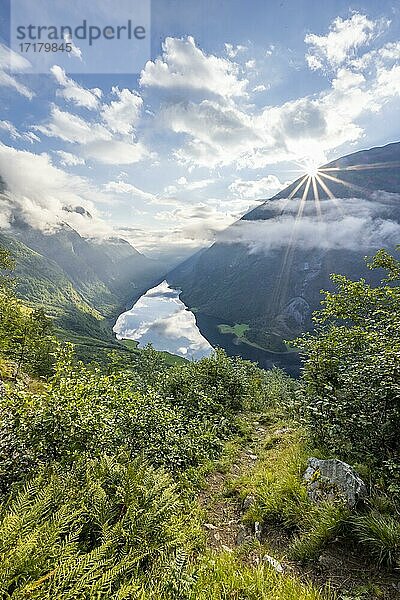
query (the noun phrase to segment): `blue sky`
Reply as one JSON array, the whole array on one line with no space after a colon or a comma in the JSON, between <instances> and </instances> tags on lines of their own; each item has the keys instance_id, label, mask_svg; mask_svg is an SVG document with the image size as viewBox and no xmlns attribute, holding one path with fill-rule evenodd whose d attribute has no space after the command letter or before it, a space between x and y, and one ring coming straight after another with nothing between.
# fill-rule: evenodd
<instances>
[{"instance_id":1,"label":"blue sky","mask_svg":"<svg viewBox=\"0 0 400 600\"><path fill-rule=\"evenodd\" d=\"M400 138L400 22L397 2L292 1L228 0L152 0L151 58L143 63L140 73L114 74L75 74L60 67L56 55L48 74L32 74L26 58L15 57L16 69L8 71L8 15L4 2L1 9L0 98L0 173L9 188L0 219L0 226L7 227L16 212L34 226L51 231L64 219L84 235L96 236L121 235L139 249L152 256L167 255L178 259L213 241L214 235L263 199L273 195L287 183L299 176L307 167L359 149L396 141ZM92 219L64 208L83 205L92 215Z\"/></svg>"}]
</instances>

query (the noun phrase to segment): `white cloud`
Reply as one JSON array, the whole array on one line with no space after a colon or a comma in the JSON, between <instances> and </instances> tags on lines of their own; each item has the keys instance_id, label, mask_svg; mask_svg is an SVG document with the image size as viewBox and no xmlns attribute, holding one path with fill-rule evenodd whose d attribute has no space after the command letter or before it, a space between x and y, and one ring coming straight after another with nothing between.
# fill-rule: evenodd
<instances>
[{"instance_id":1,"label":"white cloud","mask_svg":"<svg viewBox=\"0 0 400 600\"><path fill-rule=\"evenodd\" d=\"M101 191L94 187L84 178L71 175L52 164L50 157L46 154L36 154L26 151L22 151L0 144L0 172L6 184L5 196L1 198L3 216L2 223L4 227L16 216L28 223L33 227L42 230L51 230L66 222L83 235L94 236L106 236L111 234L111 228L100 217L95 205L102 197ZM92 215L92 219L88 219L84 214L72 211L65 211L66 207L76 207L81 206Z\"/></svg>"},{"instance_id":2,"label":"white cloud","mask_svg":"<svg viewBox=\"0 0 400 600\"><path fill-rule=\"evenodd\" d=\"M263 84L260 84L256 86L252 89L252 92L256 93L265 91L269 88L267 86Z\"/></svg>"},{"instance_id":3,"label":"white cloud","mask_svg":"<svg viewBox=\"0 0 400 600\"><path fill-rule=\"evenodd\" d=\"M332 249L367 251L384 246L394 246L398 241L400 233L400 224L392 220L393 207L399 203L400 196L377 192L371 200L356 198L346 198L339 212L337 199L334 204L328 200L321 200L323 220L318 220L313 201L305 204L302 219L297 218L300 200L292 200L288 205L286 200L273 201L266 206L270 210L275 210L277 217L264 220L241 220L219 235L219 241L226 243L240 243L246 246L251 253L268 252L273 249L287 246L288 240L292 240L293 246L308 250L317 249L327 250Z\"/></svg>"},{"instance_id":4,"label":"white cloud","mask_svg":"<svg viewBox=\"0 0 400 600\"><path fill-rule=\"evenodd\" d=\"M354 13L350 18L344 19L337 17L332 23L328 34L324 36L311 33L307 34L304 41L310 46L306 59L310 68L314 70L322 69L326 67L336 68L343 64L349 59L353 58L359 48L366 45L377 36L381 32L383 28L389 25L390 21L375 21L371 20L365 15L358 13Z\"/></svg>"},{"instance_id":5,"label":"white cloud","mask_svg":"<svg viewBox=\"0 0 400 600\"><path fill-rule=\"evenodd\" d=\"M75 57L76 58L82 62L82 53L81 49L77 46L75 44L72 39L71 35L67 32L64 36L64 39L66 43L70 44L71 48L71 50L68 54L69 58Z\"/></svg>"},{"instance_id":6,"label":"white cloud","mask_svg":"<svg viewBox=\"0 0 400 600\"><path fill-rule=\"evenodd\" d=\"M149 152L141 142L134 142L114 139L108 140L100 138L87 144L83 147L82 151L86 158L91 158L101 163L115 165L126 165L136 163L140 161L144 158L150 156Z\"/></svg>"},{"instance_id":7,"label":"white cloud","mask_svg":"<svg viewBox=\"0 0 400 600\"><path fill-rule=\"evenodd\" d=\"M153 193L146 192L135 186L127 182L120 180L116 181L111 181L103 186L106 192L111 192L121 194L128 194L134 197L136 197L151 203L155 203L159 200Z\"/></svg>"},{"instance_id":8,"label":"white cloud","mask_svg":"<svg viewBox=\"0 0 400 600\"><path fill-rule=\"evenodd\" d=\"M273 196L286 186L287 186L289 182L283 183L274 175L268 175L257 180L244 180L239 178L229 185L229 190L237 196L241 198L245 198L251 200L256 200Z\"/></svg>"},{"instance_id":9,"label":"white cloud","mask_svg":"<svg viewBox=\"0 0 400 600\"><path fill-rule=\"evenodd\" d=\"M248 47L244 45L234 45L230 43L225 43L225 49L226 53L230 59L232 59L236 58L239 54L247 51Z\"/></svg>"},{"instance_id":10,"label":"white cloud","mask_svg":"<svg viewBox=\"0 0 400 600\"><path fill-rule=\"evenodd\" d=\"M174 155L180 163L190 168L199 167L215 168L221 166L234 165L238 168L262 168L279 162L304 158L323 163L333 151L339 152L342 145L357 142L364 134L363 118L379 112L387 103L400 95L399 81L400 69L398 62L400 55L400 43L388 43L378 49L366 52L366 45L378 36L390 22L383 20L374 21L357 13L345 20L339 17L334 20L326 36L309 34L305 37L309 47L308 57L313 69L318 61L322 67L328 66L334 70L330 86L316 95L303 97L273 106L246 105L245 96L219 95L210 96L209 89L200 89L200 82L196 91L190 87L191 76L196 77L196 60L191 64L191 54L182 52L181 40L169 41L169 50L152 64L164 71L165 85L169 75L174 86L174 76L189 80L184 99L178 95L165 98L156 112L155 126L162 125L176 134L177 145ZM185 58L184 68L178 68L177 56ZM253 88L254 93L266 89L264 82ZM170 62L177 66L171 75ZM203 53L191 42L196 52Z\"/></svg>"},{"instance_id":11,"label":"white cloud","mask_svg":"<svg viewBox=\"0 0 400 600\"><path fill-rule=\"evenodd\" d=\"M124 139L115 138L112 133L103 124L96 122L89 122L78 116L68 112L60 110L57 106L53 105L49 121L45 125L37 126L34 128L48 136L56 137L68 142L79 144L82 148L82 153L86 158L90 158L105 164L131 164L139 161L146 156L150 155L142 143L123 138Z\"/></svg>"},{"instance_id":12,"label":"white cloud","mask_svg":"<svg viewBox=\"0 0 400 600\"><path fill-rule=\"evenodd\" d=\"M30 99L34 98L35 93L9 73L9 71L25 73L31 67L30 62L19 54L13 51L3 44L0 43L0 86L8 87L14 89L20 94Z\"/></svg>"},{"instance_id":13,"label":"white cloud","mask_svg":"<svg viewBox=\"0 0 400 600\"><path fill-rule=\"evenodd\" d=\"M61 151L56 151L56 153L60 158L60 162L62 165L69 166L74 166L81 165L85 164L85 163L84 159L73 154L68 152L63 151L59 150Z\"/></svg>"},{"instance_id":14,"label":"white cloud","mask_svg":"<svg viewBox=\"0 0 400 600\"><path fill-rule=\"evenodd\" d=\"M20 132L10 121L4 120L0 120L0 129L7 132L12 139L19 139L27 141L31 143L37 142L41 140L32 132Z\"/></svg>"},{"instance_id":15,"label":"white cloud","mask_svg":"<svg viewBox=\"0 0 400 600\"><path fill-rule=\"evenodd\" d=\"M117 96L117 100L112 102L108 105L103 105L101 112L101 116L111 131L123 134L129 134L133 132L133 129L139 118L143 104L143 101L140 95L125 88L121 90L117 87L113 87L112 92Z\"/></svg>"},{"instance_id":16,"label":"white cloud","mask_svg":"<svg viewBox=\"0 0 400 600\"><path fill-rule=\"evenodd\" d=\"M56 80L63 89L61 90L57 90L57 95L61 96L68 101L71 101L77 105L93 110L97 109L99 105L99 98L101 97L102 93L99 88L87 89L81 86L72 79L67 77L65 71L57 65L54 65L50 70Z\"/></svg>"},{"instance_id":17,"label":"white cloud","mask_svg":"<svg viewBox=\"0 0 400 600\"><path fill-rule=\"evenodd\" d=\"M35 129L51 137L56 137L72 143L87 144L94 141L101 140L111 140L112 134L101 124L89 122L78 116L66 111L63 111L54 104L51 109L50 119L46 125L35 126Z\"/></svg>"},{"instance_id":18,"label":"white cloud","mask_svg":"<svg viewBox=\"0 0 400 600\"><path fill-rule=\"evenodd\" d=\"M246 79L239 79L239 69L237 65L229 60L212 55L206 55L195 43L193 37L189 36L181 39L168 37L163 44L163 54L154 61L148 61L141 73L140 84L145 87L163 88L170 90L192 90L228 98L246 95L246 88L248 83Z\"/></svg>"}]
</instances>

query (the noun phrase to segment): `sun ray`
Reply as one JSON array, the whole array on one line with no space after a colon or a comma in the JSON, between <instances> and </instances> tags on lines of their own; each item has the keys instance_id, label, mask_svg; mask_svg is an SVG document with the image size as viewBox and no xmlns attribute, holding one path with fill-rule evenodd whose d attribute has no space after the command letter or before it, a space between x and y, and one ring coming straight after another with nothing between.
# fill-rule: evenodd
<instances>
[{"instance_id":1,"label":"sun ray","mask_svg":"<svg viewBox=\"0 0 400 600\"><path fill-rule=\"evenodd\" d=\"M331 200L336 201L336 199L332 192L327 185L321 178L318 173L318 176L317 174L316 179L319 184L323 190L328 196Z\"/></svg>"},{"instance_id":2,"label":"sun ray","mask_svg":"<svg viewBox=\"0 0 400 600\"><path fill-rule=\"evenodd\" d=\"M375 163L365 164L351 165L340 167L321 167L318 172L345 171L355 171L368 170L400 167L400 162L392 161L394 162L379 163L379 162Z\"/></svg>"},{"instance_id":3,"label":"sun ray","mask_svg":"<svg viewBox=\"0 0 400 600\"><path fill-rule=\"evenodd\" d=\"M362 192L366 194L366 195L370 195L370 192L363 188L354 184L345 181L339 178L320 171L319 174L320 176L330 180L336 183L338 183L350 189L353 189L359 192Z\"/></svg>"},{"instance_id":4,"label":"sun ray","mask_svg":"<svg viewBox=\"0 0 400 600\"><path fill-rule=\"evenodd\" d=\"M304 175L304 176L299 183L289 195L288 198L289 200L292 199L297 192L302 186L305 182L308 176L306 175Z\"/></svg>"},{"instance_id":5,"label":"sun ray","mask_svg":"<svg viewBox=\"0 0 400 600\"><path fill-rule=\"evenodd\" d=\"M318 177L317 173L312 179L313 192L314 198L314 202L316 209L317 214L320 221L322 220L322 215L320 201L318 188L317 179L317 175Z\"/></svg>"},{"instance_id":6,"label":"sun ray","mask_svg":"<svg viewBox=\"0 0 400 600\"><path fill-rule=\"evenodd\" d=\"M319 184L323 190L327 195L341 214L342 215L344 215L344 211L341 207L339 202L327 185L318 174L316 178Z\"/></svg>"}]
</instances>

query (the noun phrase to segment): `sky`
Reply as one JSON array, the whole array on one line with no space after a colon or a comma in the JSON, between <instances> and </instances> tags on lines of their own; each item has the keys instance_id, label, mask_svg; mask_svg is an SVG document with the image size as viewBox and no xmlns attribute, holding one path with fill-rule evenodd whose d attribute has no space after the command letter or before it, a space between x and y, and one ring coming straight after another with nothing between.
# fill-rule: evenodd
<instances>
[{"instance_id":1,"label":"sky","mask_svg":"<svg viewBox=\"0 0 400 600\"><path fill-rule=\"evenodd\" d=\"M151 51L135 73L81 73L86 59L78 44L66 67L59 64L56 52L46 73L34 74L28 57L9 50L9 9L3 0L0 12L0 174L8 189L0 214L0 227L8 228L15 214L37 228L51 232L63 221L87 237L121 236L149 256L177 262L210 243L219 232L312 167L357 150L400 140L400 5L396 2L374 0L350 3L338 0L252 0L151 0ZM78 205L86 211L73 211Z\"/></svg>"}]
</instances>

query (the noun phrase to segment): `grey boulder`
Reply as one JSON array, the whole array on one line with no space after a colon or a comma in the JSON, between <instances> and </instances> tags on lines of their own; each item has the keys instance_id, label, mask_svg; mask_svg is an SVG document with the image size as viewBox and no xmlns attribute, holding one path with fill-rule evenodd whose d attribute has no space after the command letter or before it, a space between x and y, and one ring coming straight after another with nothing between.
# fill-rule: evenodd
<instances>
[{"instance_id":1,"label":"grey boulder","mask_svg":"<svg viewBox=\"0 0 400 600\"><path fill-rule=\"evenodd\" d=\"M323 460L312 457L308 459L307 468L303 476L307 486L307 493L309 498L314 502L319 502L327 500L335 500L340 499L344 500L349 508L354 508L359 501L367 496L367 489L365 484L358 474L351 466L346 463L336 459L331 459Z\"/></svg>"}]
</instances>

